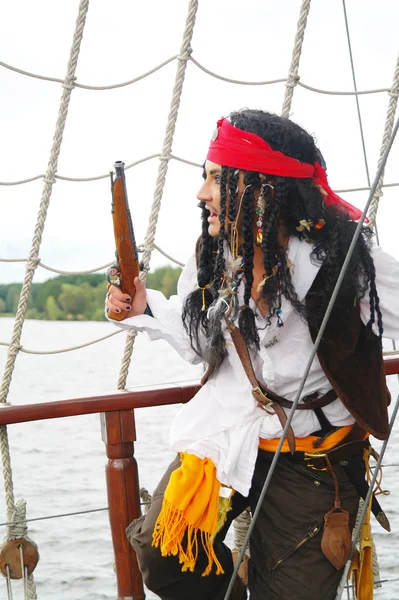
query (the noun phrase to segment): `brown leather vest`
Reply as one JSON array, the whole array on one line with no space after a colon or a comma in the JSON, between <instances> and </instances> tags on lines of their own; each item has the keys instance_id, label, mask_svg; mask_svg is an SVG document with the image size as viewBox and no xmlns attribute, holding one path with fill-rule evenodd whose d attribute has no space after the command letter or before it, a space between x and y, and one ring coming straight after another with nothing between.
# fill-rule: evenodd
<instances>
[{"instance_id":1,"label":"brown leather vest","mask_svg":"<svg viewBox=\"0 0 399 600\"><path fill-rule=\"evenodd\" d=\"M390 401L390 394L387 388L382 353L377 335L367 336L365 327L360 318L360 310L358 305L354 305L355 291L351 295L345 296L339 294L326 328L317 353L318 358L325 374L340 399L359 424L377 438L383 440L389 437L388 405ZM319 292L325 284L326 271L322 266L306 297L306 307L308 315L309 330L313 341L315 341L321 322L316 322L312 317L315 313L319 297Z\"/></svg>"}]
</instances>

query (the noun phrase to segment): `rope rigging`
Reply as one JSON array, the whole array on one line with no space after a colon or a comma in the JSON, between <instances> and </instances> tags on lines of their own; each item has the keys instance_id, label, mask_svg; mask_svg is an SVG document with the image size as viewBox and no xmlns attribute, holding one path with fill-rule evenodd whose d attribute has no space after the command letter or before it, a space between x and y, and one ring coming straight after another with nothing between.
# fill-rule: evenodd
<instances>
[{"instance_id":1,"label":"rope rigging","mask_svg":"<svg viewBox=\"0 0 399 600\"><path fill-rule=\"evenodd\" d=\"M79 7L66 75L61 85L63 89L51 152L47 169L44 180L44 187L28 262L26 268L26 273L18 305L13 333L6 363L0 395L0 402L6 402L20 342L28 301L34 273L37 267L37 258L40 246L53 185L55 181L54 176L56 172L63 135L76 69L89 4L88 0L81 0ZM0 444L2 457L7 513L7 521L12 521L13 512L16 507L14 498L9 445L7 430L6 426L0 426ZM27 577L26 596L30 600L35 600L37 597L33 574ZM5 538L9 544L11 538ZM13 535L11 530L8 535Z\"/></svg>"},{"instance_id":2,"label":"rope rigging","mask_svg":"<svg viewBox=\"0 0 399 600\"><path fill-rule=\"evenodd\" d=\"M316 93L347 96L353 94L357 103L367 177L368 186L337 191L351 192L369 190L369 197L332 296L296 397L259 500L259 506L265 495L286 434L298 403L321 338L362 225L368 210L371 228L375 227L379 201L384 187L398 186L398 183L383 184L384 169L399 123L394 124L399 94L399 55L396 65L391 87L358 91L351 57L354 85L354 91L339 91L323 90L306 85L300 80L299 66L311 0L303 0L300 10L291 62L287 78L266 81L246 81L227 78L208 70L192 56L191 44L198 7L198 0L190 0L180 52L164 61L152 69L128 81L106 86L90 86L77 82L75 74L90 0L81 0L65 79L42 76L23 70L0 61L0 66L26 76L62 84L62 92L55 132L46 173L18 181L0 183L4 186L20 185L42 178L44 183L31 249L28 258L12 259L0 258L0 262L26 262L26 272L17 309L14 327L10 343L0 343L9 346L0 394L0 403L6 403L18 352L33 354L55 354L79 349L107 339L121 332L117 331L87 343L52 351L37 351L24 348L21 344L21 336L34 273L38 266L52 272L64 275L93 273L107 268L112 262L89 270L74 272L60 270L42 263L38 257L53 186L57 179L78 182L94 181L107 178L108 174L84 178L75 178L57 175L58 160L72 91L76 88L101 91L128 86L149 76L172 62L177 61L176 75L172 93L172 98L161 152L147 156L127 165L126 170L156 157L159 161L158 171L147 231L142 248L143 253L141 278L145 278L148 271L153 250L157 250L170 260L181 266L181 262L173 258L155 244L155 237L169 161L174 160L196 167L202 167L197 163L171 154L187 65L189 61L208 75L228 83L255 86L285 83L285 92L281 116L288 117L290 113L295 87L300 86ZM372 185L370 180L358 99L360 95L388 92L389 100L376 177ZM22 539L29 541L26 523L30 521L108 510L104 508L26 520L24 501L15 502L7 430L6 426L0 426L0 443L3 467L7 513L6 524L7 530L3 547L11 540ZM135 339L138 333L133 330L128 333L117 385L117 389L125 389ZM229 598L240 563L247 549L248 543L257 515L256 510L246 534L241 530L237 546L240 553L225 599ZM19 546L24 593L24 599L33 600L37 598L35 583L24 562L23 547ZM353 539L353 551L367 507L367 497L360 515L360 522ZM8 564L6 582L8 598L12 598L11 575ZM399 396L391 420L391 429L395 419L399 405ZM380 465L388 442L385 441L378 460ZM376 467L369 492L369 496L378 475ZM350 49L349 30L346 20L348 39Z\"/></svg>"}]
</instances>

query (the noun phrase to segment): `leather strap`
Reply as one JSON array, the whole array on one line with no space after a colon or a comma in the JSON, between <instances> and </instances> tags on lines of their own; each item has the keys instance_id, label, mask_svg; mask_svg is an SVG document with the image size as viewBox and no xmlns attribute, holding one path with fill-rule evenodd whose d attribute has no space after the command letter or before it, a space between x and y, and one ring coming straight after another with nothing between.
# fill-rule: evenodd
<instances>
[{"instance_id":1,"label":"leather strap","mask_svg":"<svg viewBox=\"0 0 399 600\"><path fill-rule=\"evenodd\" d=\"M337 399L337 395L334 389L330 389L327 393L320 397L314 400L306 401L306 398L303 399L303 403L297 405L296 410L313 410L325 407L332 402ZM273 400L278 403L285 408L292 408L293 402L269 390L266 390L268 396Z\"/></svg>"},{"instance_id":2,"label":"leather strap","mask_svg":"<svg viewBox=\"0 0 399 600\"><path fill-rule=\"evenodd\" d=\"M226 319L227 324L235 347L247 376L253 387L260 387L270 400L277 403L284 408L290 408L293 406L293 402L285 398L266 388L262 388L257 380L249 354L247 347L240 331L234 324ZM313 410L324 407L333 402L338 397L334 389L332 389L319 398L308 401L305 398L303 404L298 404L296 410Z\"/></svg>"},{"instance_id":3,"label":"leather strap","mask_svg":"<svg viewBox=\"0 0 399 600\"><path fill-rule=\"evenodd\" d=\"M283 429L287 421L287 417L281 405L275 402L269 395L269 391L263 390L259 384L255 374L247 346L239 329L230 321L226 317L226 322L238 355L240 359L246 374L252 386L252 395L260 407L264 409L270 414L276 413ZM287 439L291 454L295 454L295 438L291 425L287 432ZM268 410L270 407L271 411Z\"/></svg>"}]
</instances>

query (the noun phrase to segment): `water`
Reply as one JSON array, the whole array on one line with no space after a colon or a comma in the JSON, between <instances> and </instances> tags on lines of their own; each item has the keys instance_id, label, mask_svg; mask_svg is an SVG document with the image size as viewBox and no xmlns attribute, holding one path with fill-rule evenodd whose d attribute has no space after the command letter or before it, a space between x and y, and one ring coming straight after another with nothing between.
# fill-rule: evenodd
<instances>
[{"instance_id":1,"label":"water","mask_svg":"<svg viewBox=\"0 0 399 600\"><path fill-rule=\"evenodd\" d=\"M107 507L104 472L105 456L98 415L83 416L14 425L8 428L10 440L15 496L27 500L27 517L31 518L76 511ZM29 536L39 545L40 561L35 572L39 600L114 600L116 596L113 557L107 511L35 522L29 524ZM9 401L16 405L94 395L115 390L125 337L123 333L98 344L77 351L55 355L35 355L19 354L10 389ZM179 407L170 406L136 410L137 438L135 453L139 467L140 483L151 491L174 455L168 448L168 428ZM137 340L127 387L199 379L201 367L188 365L162 341L150 343L143 334ZM35 350L59 349L87 342L115 330L109 323L27 321L24 327L22 343L25 348ZM399 513L396 508L399 494L398 468L392 467L384 470L384 488L392 490L392 495L384 497L381 502L389 516L393 532L387 535L374 521L373 527L383 579L398 577L397 556L392 550L399 542ZM397 600L399 596L399 582L386 585L374 595L380 600ZM399 422L393 434L384 463L398 462L393 449L398 448ZM0 342L9 341L13 325L13 319L0 319ZM5 521L4 491L0 490L0 523ZM394 402L399 389L396 377L392 376L390 381ZM4 367L8 349L0 345L0 367ZM13 585L14 599L23 598L20 583ZM0 598L6 598L5 581L0 579Z\"/></svg>"}]
</instances>

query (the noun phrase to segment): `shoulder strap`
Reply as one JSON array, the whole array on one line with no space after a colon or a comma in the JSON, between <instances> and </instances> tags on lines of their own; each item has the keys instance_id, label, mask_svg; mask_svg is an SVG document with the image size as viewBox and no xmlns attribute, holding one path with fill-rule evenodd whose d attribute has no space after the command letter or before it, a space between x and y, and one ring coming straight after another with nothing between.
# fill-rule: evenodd
<instances>
[{"instance_id":1,"label":"shoulder strap","mask_svg":"<svg viewBox=\"0 0 399 600\"><path fill-rule=\"evenodd\" d=\"M274 402L272 398L268 396L268 392L262 389L256 377L246 343L245 342L239 329L232 322L225 318L229 330L235 347L246 374L252 386L252 395L260 407L264 409L270 414L269 407L278 417L281 425L283 429L287 421L287 417L281 405ZM291 454L295 454L295 438L291 425L287 432L287 439Z\"/></svg>"}]
</instances>

